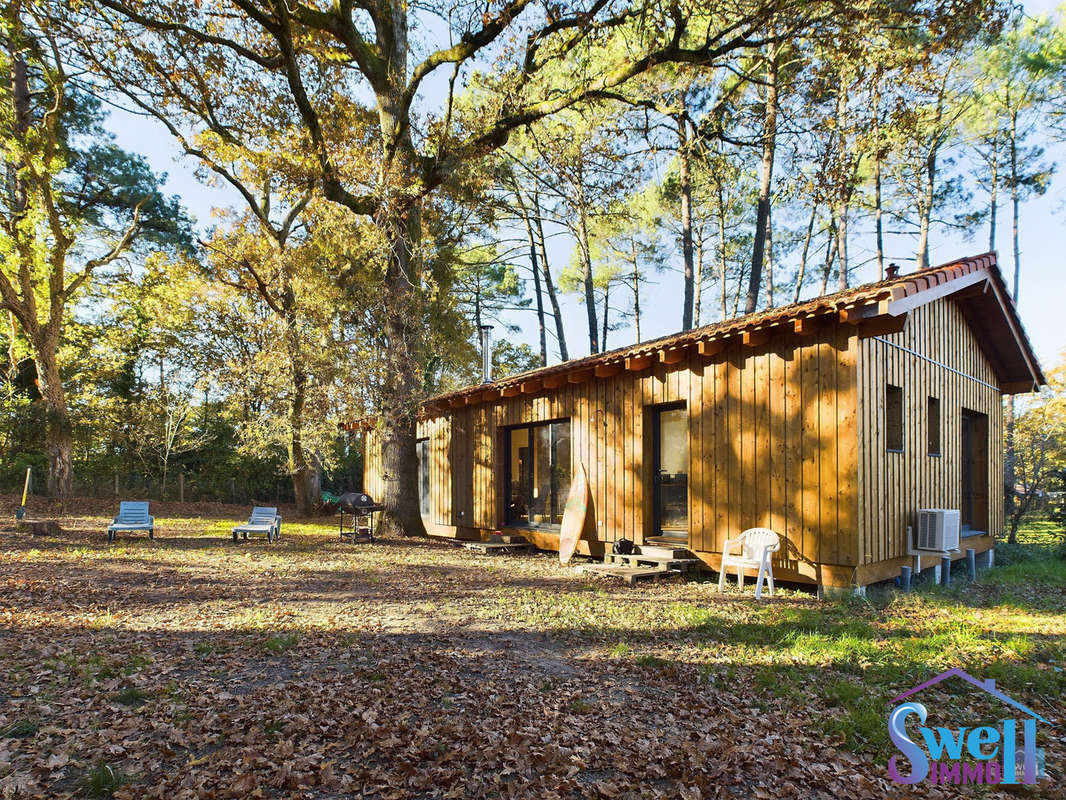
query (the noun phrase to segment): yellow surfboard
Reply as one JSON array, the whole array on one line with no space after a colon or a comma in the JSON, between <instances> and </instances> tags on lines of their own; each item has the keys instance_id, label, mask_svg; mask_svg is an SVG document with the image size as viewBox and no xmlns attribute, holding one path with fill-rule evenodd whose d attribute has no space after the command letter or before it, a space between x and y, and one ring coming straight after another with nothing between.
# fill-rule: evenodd
<instances>
[{"instance_id":1,"label":"yellow surfboard","mask_svg":"<svg viewBox=\"0 0 1066 800\"><path fill-rule=\"evenodd\" d=\"M579 465L579 469L572 482L562 518L559 542L559 555L561 564L569 564L575 552L585 526L589 507L589 489L586 471L583 465Z\"/></svg>"}]
</instances>

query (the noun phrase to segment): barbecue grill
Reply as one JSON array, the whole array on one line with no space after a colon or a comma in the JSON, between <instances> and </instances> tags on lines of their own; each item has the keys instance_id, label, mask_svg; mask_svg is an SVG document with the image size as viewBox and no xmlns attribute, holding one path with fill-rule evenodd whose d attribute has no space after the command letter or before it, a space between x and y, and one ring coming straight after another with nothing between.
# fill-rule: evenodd
<instances>
[{"instance_id":1,"label":"barbecue grill","mask_svg":"<svg viewBox=\"0 0 1066 800\"><path fill-rule=\"evenodd\" d=\"M340 496L337 501L339 517L339 537L352 536L353 542L360 541L374 542L374 513L383 510L384 506L375 502L369 495L358 493L345 493ZM351 518L347 528L345 524L347 515Z\"/></svg>"}]
</instances>

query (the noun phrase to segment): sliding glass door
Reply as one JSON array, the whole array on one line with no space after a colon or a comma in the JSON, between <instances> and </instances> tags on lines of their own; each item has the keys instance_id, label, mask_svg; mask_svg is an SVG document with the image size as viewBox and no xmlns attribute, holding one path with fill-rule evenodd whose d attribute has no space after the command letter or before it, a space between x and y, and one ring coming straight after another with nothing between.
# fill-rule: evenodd
<instances>
[{"instance_id":1,"label":"sliding glass door","mask_svg":"<svg viewBox=\"0 0 1066 800\"><path fill-rule=\"evenodd\" d=\"M505 434L508 495L506 505L506 523L536 526L560 525L570 485L571 469L570 421L562 421L529 425L509 429Z\"/></svg>"}]
</instances>

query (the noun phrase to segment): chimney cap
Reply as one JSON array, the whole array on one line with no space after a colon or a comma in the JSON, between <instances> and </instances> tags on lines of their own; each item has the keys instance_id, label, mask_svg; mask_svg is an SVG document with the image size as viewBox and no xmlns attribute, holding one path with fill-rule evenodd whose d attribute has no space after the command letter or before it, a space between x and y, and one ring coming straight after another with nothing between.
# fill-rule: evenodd
<instances>
[{"instance_id":1,"label":"chimney cap","mask_svg":"<svg viewBox=\"0 0 1066 800\"><path fill-rule=\"evenodd\" d=\"M886 273L886 279L893 279L899 276L900 268L898 264L894 263L889 263Z\"/></svg>"}]
</instances>

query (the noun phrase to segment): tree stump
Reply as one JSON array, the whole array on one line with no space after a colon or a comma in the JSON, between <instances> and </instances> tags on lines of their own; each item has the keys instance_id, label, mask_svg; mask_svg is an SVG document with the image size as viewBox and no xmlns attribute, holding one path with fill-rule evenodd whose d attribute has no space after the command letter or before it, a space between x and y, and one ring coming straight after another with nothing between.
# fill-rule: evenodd
<instances>
[{"instance_id":1,"label":"tree stump","mask_svg":"<svg viewBox=\"0 0 1066 800\"><path fill-rule=\"evenodd\" d=\"M51 536L58 536L62 531L58 523L53 520L39 520L23 519L17 523L17 531L27 533L32 535Z\"/></svg>"}]
</instances>

